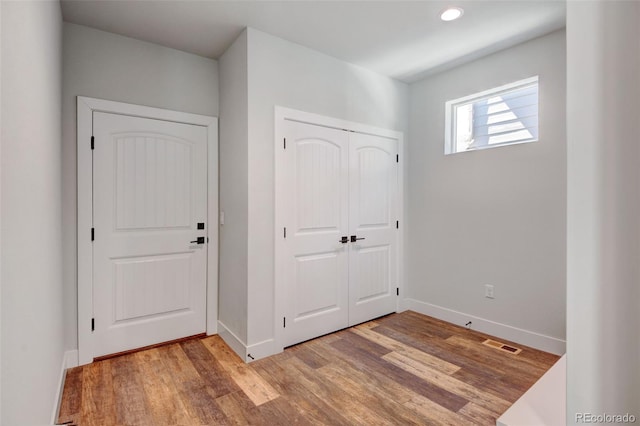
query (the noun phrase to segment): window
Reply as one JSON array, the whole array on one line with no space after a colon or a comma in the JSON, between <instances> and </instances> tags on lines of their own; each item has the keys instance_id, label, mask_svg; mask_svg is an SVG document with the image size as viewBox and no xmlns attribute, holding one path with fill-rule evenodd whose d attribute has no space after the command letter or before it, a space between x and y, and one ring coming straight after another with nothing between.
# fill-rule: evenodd
<instances>
[{"instance_id":1,"label":"window","mask_svg":"<svg viewBox=\"0 0 640 426\"><path fill-rule=\"evenodd\" d=\"M538 76L447 102L446 103L445 154L449 154L528 142L538 141Z\"/></svg>"}]
</instances>

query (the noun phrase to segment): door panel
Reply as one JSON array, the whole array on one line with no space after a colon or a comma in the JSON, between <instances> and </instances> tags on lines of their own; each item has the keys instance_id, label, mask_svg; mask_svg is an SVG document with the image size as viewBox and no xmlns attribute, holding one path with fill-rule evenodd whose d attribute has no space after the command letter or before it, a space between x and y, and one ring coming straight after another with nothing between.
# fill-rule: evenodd
<instances>
[{"instance_id":1,"label":"door panel","mask_svg":"<svg viewBox=\"0 0 640 426\"><path fill-rule=\"evenodd\" d=\"M294 141L296 176L295 180L297 201L296 206L297 216L295 224L297 233L322 233L338 231L341 224L341 201L339 196L343 182L343 166L341 162L344 148L327 138L332 135L323 135L324 138L307 136Z\"/></svg>"},{"instance_id":2,"label":"door panel","mask_svg":"<svg viewBox=\"0 0 640 426\"><path fill-rule=\"evenodd\" d=\"M206 232L196 229L198 222L207 222L207 136L205 127L113 114L95 112L93 119L95 142L93 157L93 205L95 233L93 307L95 320L94 341L94 356L106 355L205 332L206 326L206 244L190 243Z\"/></svg>"},{"instance_id":3,"label":"door panel","mask_svg":"<svg viewBox=\"0 0 640 426\"><path fill-rule=\"evenodd\" d=\"M297 297L295 307L294 321L301 321L314 316L330 313L340 308L342 303L340 286L341 264L339 257L335 252L329 252L296 257L296 286L295 293Z\"/></svg>"},{"instance_id":4,"label":"door panel","mask_svg":"<svg viewBox=\"0 0 640 426\"><path fill-rule=\"evenodd\" d=\"M182 285L181 278L187 276L192 265L189 253L182 254L135 257L113 260L114 270L114 307L115 313L114 324L118 324L129 320L182 311L189 309L189 287Z\"/></svg>"},{"instance_id":5,"label":"door panel","mask_svg":"<svg viewBox=\"0 0 640 426\"><path fill-rule=\"evenodd\" d=\"M358 268L354 275L358 277L357 285L352 285L352 291L355 292L354 297L356 305L381 297L388 296L390 285L390 271L391 255L389 245L383 245L364 248L361 248L356 251L358 258L356 266Z\"/></svg>"},{"instance_id":6,"label":"door panel","mask_svg":"<svg viewBox=\"0 0 640 426\"><path fill-rule=\"evenodd\" d=\"M345 132L296 122L287 122L286 175L286 193L291 195L286 221L288 225L285 241L285 259L286 316L289 320L285 328L285 347L347 326L348 316L348 256L346 244L339 243L340 238L348 233L348 138Z\"/></svg>"},{"instance_id":7,"label":"door panel","mask_svg":"<svg viewBox=\"0 0 640 426\"><path fill-rule=\"evenodd\" d=\"M152 137L130 133L115 137L116 175L116 230L159 228L189 228L190 213L191 181L190 171L193 154L190 143L165 136L156 135Z\"/></svg>"},{"instance_id":8,"label":"door panel","mask_svg":"<svg viewBox=\"0 0 640 426\"><path fill-rule=\"evenodd\" d=\"M397 261L397 234L396 225L397 187L398 181L396 156L398 152L397 140L357 133L350 133L350 191L349 234L357 237L358 241L350 243L349 266L349 325L354 325L396 311Z\"/></svg>"}]
</instances>

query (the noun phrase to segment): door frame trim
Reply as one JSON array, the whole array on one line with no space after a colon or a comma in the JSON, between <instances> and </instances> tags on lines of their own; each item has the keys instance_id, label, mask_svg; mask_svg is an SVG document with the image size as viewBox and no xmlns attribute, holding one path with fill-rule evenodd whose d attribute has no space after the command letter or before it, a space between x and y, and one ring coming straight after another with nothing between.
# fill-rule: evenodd
<instances>
[{"instance_id":1,"label":"door frame trim","mask_svg":"<svg viewBox=\"0 0 640 426\"><path fill-rule=\"evenodd\" d=\"M403 132L381 128L370 125L316 114L275 105L274 142L275 147L274 186L275 203L274 220L274 255L275 259L274 274L274 352L282 352L284 348L284 341L283 318L286 312L286 307L284 301L284 252L283 239L278 237L281 230L287 225L283 222L284 212L290 208L285 201L283 168L284 162L283 140L285 136L285 121L293 121L336 129L394 139L398 141L398 150L399 154L398 169L397 207L400 224L397 252L397 284L400 294L396 301L396 311L403 311L405 304L400 302L404 295L404 264L403 251L406 222L404 215L404 155Z\"/></svg>"},{"instance_id":2,"label":"door frame trim","mask_svg":"<svg viewBox=\"0 0 640 426\"><path fill-rule=\"evenodd\" d=\"M218 118L214 117L80 96L77 99L77 293L78 325L77 323L79 366L93 362L94 354L93 335L91 329L93 314L93 246L91 240L91 229L93 225L92 202L92 154L90 142L93 131L93 112L102 112L202 126L207 128L208 159L207 164L208 208L207 217L208 222L207 233L209 239L207 261L206 334L217 334L218 302L218 162Z\"/></svg>"}]
</instances>

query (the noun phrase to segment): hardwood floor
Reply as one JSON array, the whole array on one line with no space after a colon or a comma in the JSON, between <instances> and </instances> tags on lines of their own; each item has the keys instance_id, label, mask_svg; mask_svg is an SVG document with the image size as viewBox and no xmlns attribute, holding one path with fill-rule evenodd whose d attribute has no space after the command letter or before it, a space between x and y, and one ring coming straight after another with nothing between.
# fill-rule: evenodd
<instances>
[{"instance_id":1,"label":"hardwood floor","mask_svg":"<svg viewBox=\"0 0 640 426\"><path fill-rule=\"evenodd\" d=\"M60 409L59 422L76 425L283 425L287 424L368 425L490 425L548 369L559 357L509 342L502 342L523 349L516 355L482 344L489 336L409 311L392 315L288 348L283 353L245 365L218 336L192 340L121 356L68 370Z\"/></svg>"}]
</instances>

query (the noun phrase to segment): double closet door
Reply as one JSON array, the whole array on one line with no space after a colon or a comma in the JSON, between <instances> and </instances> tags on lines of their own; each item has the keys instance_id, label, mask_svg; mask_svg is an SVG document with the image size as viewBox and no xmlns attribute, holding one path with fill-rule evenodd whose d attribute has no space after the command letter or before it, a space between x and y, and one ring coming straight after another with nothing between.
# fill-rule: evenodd
<instances>
[{"instance_id":1,"label":"double closet door","mask_svg":"<svg viewBox=\"0 0 640 426\"><path fill-rule=\"evenodd\" d=\"M285 347L396 311L398 246L398 140L293 121L285 121L286 146L284 150L281 193L284 200L284 215L282 270L285 311L283 321Z\"/></svg>"}]
</instances>

